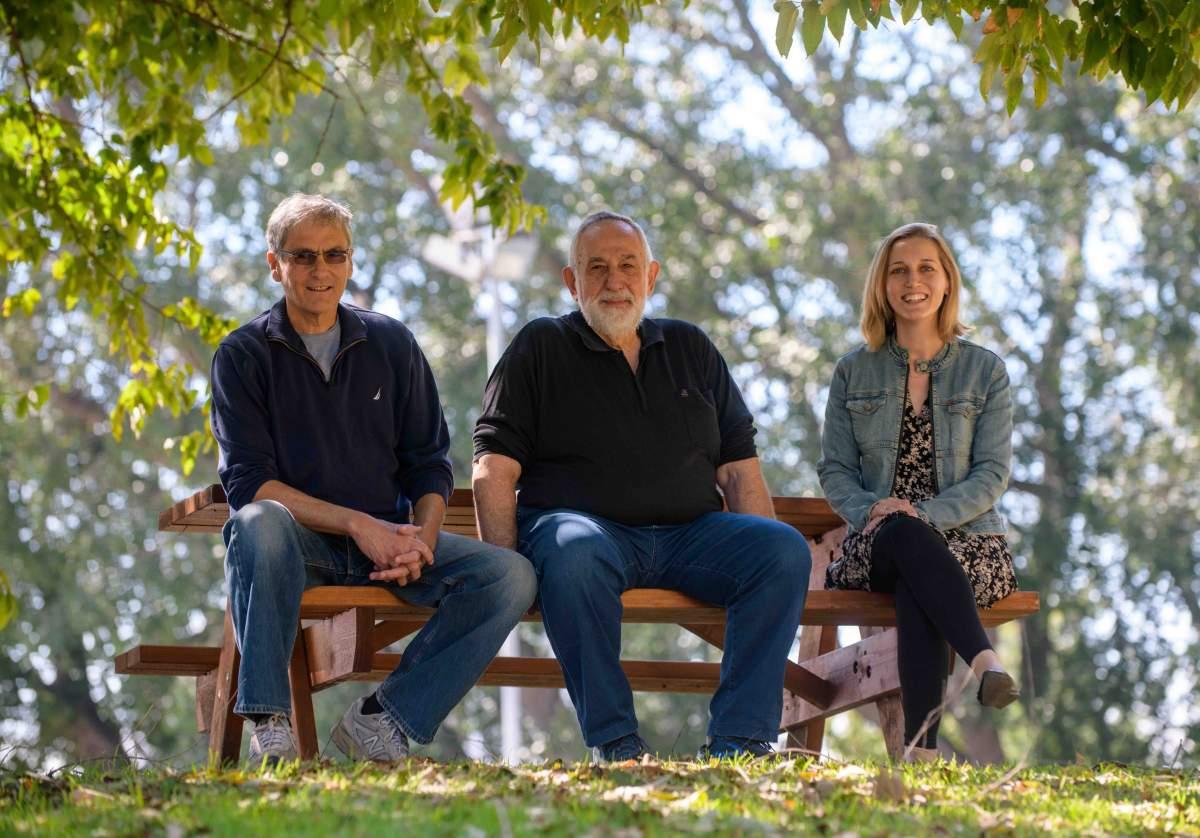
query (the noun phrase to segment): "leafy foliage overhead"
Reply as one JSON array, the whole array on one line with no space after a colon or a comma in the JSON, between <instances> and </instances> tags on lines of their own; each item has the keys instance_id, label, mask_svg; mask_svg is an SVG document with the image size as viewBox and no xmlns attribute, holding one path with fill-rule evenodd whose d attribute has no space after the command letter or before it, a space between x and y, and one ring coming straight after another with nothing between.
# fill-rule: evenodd
<instances>
[{"instance_id":1,"label":"leafy foliage overhead","mask_svg":"<svg viewBox=\"0 0 1200 838\"><path fill-rule=\"evenodd\" d=\"M330 125L351 102L346 97L354 78L395 73L424 109L432 135L455 150L440 176L439 193L456 206L470 199L499 228L528 227L541 216L520 192L525 169L504 159L462 95L469 85L488 85L480 43L502 62L517 44L563 36L626 40L649 0L461 0L449 3L300 0L250 5L236 0L160 0L115 4L102 0L45 3L0 3L0 271L2 316L31 313L48 292L70 309L79 304L108 325L109 348L132 373L111 414L117 435L125 424L140 432L148 413L163 407L178 415L195 405L194 368L154 346L146 311L213 344L233 325L192 298L155 302L136 273L131 253L147 248L160 260L197 265L199 247L188 226L156 210L155 200L180 160L212 163L212 141L264 142L273 123L292 112L299 97L323 92L329 108L313 117ZM904 0L898 7L900 19L944 20L959 34L966 15L986 21L977 60L982 64L981 90L987 95L996 69L1003 71L1010 114L1019 102L1028 69L1039 106L1070 59L1097 77L1114 71L1149 98L1183 106L1200 86L1199 4L1185 0L1137 0L1077 3L1060 15L1040 0ZM778 45L786 54L798 25L810 55L827 27L840 40L847 18L863 29L896 16L892 0L781 0ZM17 396L21 415L45 403L45 393L34 388ZM190 464L205 437L197 431L182 440L183 461Z\"/></svg>"},{"instance_id":2,"label":"leafy foliage overhead","mask_svg":"<svg viewBox=\"0 0 1200 838\"><path fill-rule=\"evenodd\" d=\"M1012 115L1021 99L1027 74L1032 77L1035 103L1039 108L1046 101L1051 81L1060 86L1069 62L1079 62L1079 72L1100 78L1116 73L1129 87L1144 92L1148 104L1161 99L1166 105L1183 108L1200 88L1200 4L1191 0L1074 0L1068 3L1039 0L898 0L778 0L776 40L779 51L787 56L798 28L807 53L812 56L827 29L838 41L842 41L847 15L858 28L877 27L884 20L899 18L905 24L918 14L929 23L944 19L957 37L962 37L967 16L983 25L976 61L981 65L980 92L987 98L997 69L1003 73L1007 111Z\"/></svg>"},{"instance_id":3,"label":"leafy foliage overhead","mask_svg":"<svg viewBox=\"0 0 1200 838\"><path fill-rule=\"evenodd\" d=\"M350 104L343 95L354 76L396 74L422 105L434 137L455 149L455 157L441 173L441 195L456 206L470 199L499 228L530 227L539 213L521 198L522 168L499 158L492 138L478 126L461 94L468 84L487 85L477 45L486 42L501 60L520 41L572 35L626 40L645 0L467 0L455 4L316 0L251 5L237 0L167 0L114 4L105 0L0 4L0 275L4 278L3 316L32 313L50 287L69 310L81 302L110 328L109 352L120 355L133 375L112 412L116 433L126 421L139 432L148 413L162 406L177 414L194 406L193 368L156 353L146 309L213 344L232 326L189 297L156 305L137 275L131 253L148 248L158 259L197 264L200 249L188 226L156 212L155 201L177 163L190 157L203 165L213 161L210 143L223 135L247 145L266 141L271 124L292 111L299 97L323 92L329 108L318 117L328 125ZM46 401L34 390L20 396L21 414ZM183 453L193 455L200 436L194 433Z\"/></svg>"}]
</instances>

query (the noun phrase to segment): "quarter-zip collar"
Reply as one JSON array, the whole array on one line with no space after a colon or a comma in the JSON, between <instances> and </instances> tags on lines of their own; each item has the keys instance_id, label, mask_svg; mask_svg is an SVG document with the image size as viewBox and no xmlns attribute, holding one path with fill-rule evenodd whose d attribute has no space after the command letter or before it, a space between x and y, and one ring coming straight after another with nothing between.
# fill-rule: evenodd
<instances>
[{"instance_id":1,"label":"quarter-zip collar","mask_svg":"<svg viewBox=\"0 0 1200 838\"><path fill-rule=\"evenodd\" d=\"M928 372L935 373L952 362L958 351L958 340L951 340L928 362ZM909 352L897 344L894 332L889 332L887 338L887 345L891 356L897 365L907 368L909 361Z\"/></svg>"},{"instance_id":2,"label":"quarter-zip collar","mask_svg":"<svg viewBox=\"0 0 1200 838\"><path fill-rule=\"evenodd\" d=\"M600 338L587 322L578 309L562 317L565 323L579 335L586 347L591 350L599 352L607 352L620 351L615 349ZM664 342L663 334L661 326L651 318L643 318L638 327L642 351L654 344Z\"/></svg>"},{"instance_id":3,"label":"quarter-zip collar","mask_svg":"<svg viewBox=\"0 0 1200 838\"><path fill-rule=\"evenodd\" d=\"M307 355L307 350L300 336L287 316L285 300L280 299L269 311L266 327L266 339L281 341L300 354ZM361 317L349 307L339 303L337 313L341 331L338 354L348 346L367 337L367 326Z\"/></svg>"}]
</instances>

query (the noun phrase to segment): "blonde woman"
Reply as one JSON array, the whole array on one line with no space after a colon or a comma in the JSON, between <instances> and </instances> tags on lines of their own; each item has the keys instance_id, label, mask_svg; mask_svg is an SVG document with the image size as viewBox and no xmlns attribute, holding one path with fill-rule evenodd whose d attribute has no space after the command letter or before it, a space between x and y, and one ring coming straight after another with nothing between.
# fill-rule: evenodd
<instances>
[{"instance_id":1,"label":"blonde woman","mask_svg":"<svg viewBox=\"0 0 1200 838\"><path fill-rule=\"evenodd\" d=\"M839 558L827 568L826 587L895 592L901 690L906 740L919 760L936 754L938 719L947 673L946 643L966 661L979 679L978 700L985 706L1001 708L1020 696L1017 685L1002 666L978 618L976 606L988 607L1017 588L1003 519L994 508L1010 475L1012 418L1010 385L1003 361L993 353L962 338L968 329L959 320L961 275L947 243L933 225L912 222L896 229L882 242L872 261L864 293L861 329L867 343L839 360L830 386L818 471L827 500L850 527Z\"/></svg>"}]
</instances>

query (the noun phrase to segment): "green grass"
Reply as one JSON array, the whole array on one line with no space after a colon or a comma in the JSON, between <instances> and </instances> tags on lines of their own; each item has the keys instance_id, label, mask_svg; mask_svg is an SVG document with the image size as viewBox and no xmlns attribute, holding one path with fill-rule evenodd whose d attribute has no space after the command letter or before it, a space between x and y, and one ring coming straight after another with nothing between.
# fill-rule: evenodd
<instances>
[{"instance_id":1,"label":"green grass","mask_svg":"<svg viewBox=\"0 0 1200 838\"><path fill-rule=\"evenodd\" d=\"M408 833L463 836L542 834L631 836L688 833L751 834L1033 834L1200 835L1200 774L1107 764L1037 767L1010 770L947 764L904 766L895 772L877 765L787 759L774 762L742 763L650 762L602 767L589 764L506 767L463 762L442 765L416 759L388 769L340 764L293 766L275 772L130 770L106 773L95 770L50 777L25 773L0 773L0 834L185 835L194 833L285 836Z\"/></svg>"}]
</instances>

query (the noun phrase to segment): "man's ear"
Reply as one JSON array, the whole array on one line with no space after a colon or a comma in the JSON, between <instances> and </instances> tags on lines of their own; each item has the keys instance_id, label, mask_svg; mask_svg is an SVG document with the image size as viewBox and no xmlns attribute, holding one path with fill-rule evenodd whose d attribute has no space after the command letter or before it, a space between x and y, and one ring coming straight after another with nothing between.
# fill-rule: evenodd
<instances>
[{"instance_id":1,"label":"man's ear","mask_svg":"<svg viewBox=\"0 0 1200 838\"><path fill-rule=\"evenodd\" d=\"M578 300L577 285L577 279L572 267L568 266L562 269L562 277L564 284L569 291L573 299Z\"/></svg>"},{"instance_id":2,"label":"man's ear","mask_svg":"<svg viewBox=\"0 0 1200 838\"><path fill-rule=\"evenodd\" d=\"M278 255L273 251L266 252L266 260L269 266L272 279L277 282L281 282L282 279L281 274L282 267Z\"/></svg>"},{"instance_id":3,"label":"man's ear","mask_svg":"<svg viewBox=\"0 0 1200 838\"><path fill-rule=\"evenodd\" d=\"M660 269L660 265L658 261L651 261L647 271L648 277L646 296L649 297L653 292Z\"/></svg>"}]
</instances>

